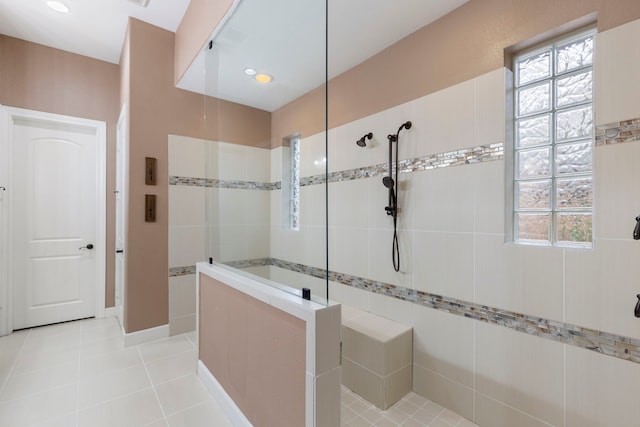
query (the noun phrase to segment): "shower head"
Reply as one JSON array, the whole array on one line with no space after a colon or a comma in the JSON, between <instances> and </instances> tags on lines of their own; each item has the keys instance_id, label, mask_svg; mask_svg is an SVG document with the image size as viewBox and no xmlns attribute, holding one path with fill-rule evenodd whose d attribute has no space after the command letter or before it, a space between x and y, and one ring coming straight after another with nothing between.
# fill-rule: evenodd
<instances>
[{"instance_id":1,"label":"shower head","mask_svg":"<svg viewBox=\"0 0 640 427\"><path fill-rule=\"evenodd\" d=\"M394 185L394 180L389 176L385 176L382 181L384 186L389 189L393 189Z\"/></svg>"},{"instance_id":2,"label":"shower head","mask_svg":"<svg viewBox=\"0 0 640 427\"><path fill-rule=\"evenodd\" d=\"M356 141L356 144L361 147L366 147L366 143L365 140L367 139L371 140L373 136L373 135L370 131L369 133L364 135L363 137Z\"/></svg>"}]
</instances>

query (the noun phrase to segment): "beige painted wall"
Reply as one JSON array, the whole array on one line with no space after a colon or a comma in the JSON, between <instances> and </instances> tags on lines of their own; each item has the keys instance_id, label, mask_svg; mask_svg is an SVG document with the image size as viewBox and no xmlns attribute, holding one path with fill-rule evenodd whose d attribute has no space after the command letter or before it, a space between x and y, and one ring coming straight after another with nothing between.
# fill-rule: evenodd
<instances>
[{"instance_id":1,"label":"beige painted wall","mask_svg":"<svg viewBox=\"0 0 640 427\"><path fill-rule=\"evenodd\" d=\"M0 104L9 106L103 121L107 123L107 193L106 214L107 222L106 237L106 307L114 306L114 261L115 199L113 192L115 185L115 155L116 125L118 114L119 71L117 65L85 57L6 36L0 34Z\"/></svg>"},{"instance_id":2,"label":"beige painted wall","mask_svg":"<svg viewBox=\"0 0 640 427\"><path fill-rule=\"evenodd\" d=\"M271 113L243 105L205 96L205 121L204 138L213 141L219 141L264 148L270 148L271 126Z\"/></svg>"},{"instance_id":3,"label":"beige painted wall","mask_svg":"<svg viewBox=\"0 0 640 427\"><path fill-rule=\"evenodd\" d=\"M168 203L167 135L171 133L197 137L203 133L203 103L202 96L173 88L174 34L136 19L130 18L128 30L128 79L129 83L128 100L129 130L129 170L127 199L128 207L127 230L125 247L126 267L125 313L124 326L127 333L168 324ZM152 186L145 185L145 157L157 158L158 185ZM145 194L156 194L156 222L148 223L144 220Z\"/></svg>"},{"instance_id":4,"label":"beige painted wall","mask_svg":"<svg viewBox=\"0 0 640 427\"><path fill-rule=\"evenodd\" d=\"M329 129L338 126L468 80L504 66L506 52L512 47L541 34L551 36L554 30L566 28L566 24L579 19L583 22L597 18L598 30L602 31L640 18L640 3L636 0L517 0L472 0L435 22L417 31L364 62L331 80L329 86ZM311 135L324 130L324 87L313 91L274 112L272 124L272 146L280 146L284 137L298 131L303 135Z\"/></svg>"}]
</instances>

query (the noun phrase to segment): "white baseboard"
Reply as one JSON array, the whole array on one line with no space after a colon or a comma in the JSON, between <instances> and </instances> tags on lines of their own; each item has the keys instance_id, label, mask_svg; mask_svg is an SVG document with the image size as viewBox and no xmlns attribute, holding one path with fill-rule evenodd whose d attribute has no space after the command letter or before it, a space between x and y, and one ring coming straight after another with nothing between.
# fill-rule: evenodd
<instances>
[{"instance_id":1,"label":"white baseboard","mask_svg":"<svg viewBox=\"0 0 640 427\"><path fill-rule=\"evenodd\" d=\"M124 346L127 347L133 346L141 344L155 340L169 337L169 324L143 330L130 333L124 333L123 337L124 341Z\"/></svg>"},{"instance_id":2,"label":"white baseboard","mask_svg":"<svg viewBox=\"0 0 640 427\"><path fill-rule=\"evenodd\" d=\"M116 317L117 313L117 311L116 307L107 307L109 308L105 308L104 316L105 318Z\"/></svg>"},{"instance_id":3,"label":"white baseboard","mask_svg":"<svg viewBox=\"0 0 640 427\"><path fill-rule=\"evenodd\" d=\"M235 427L252 427L252 425L235 403L207 368L202 361L199 360L197 370L198 376L202 381L213 397L220 406L227 417Z\"/></svg>"}]
</instances>

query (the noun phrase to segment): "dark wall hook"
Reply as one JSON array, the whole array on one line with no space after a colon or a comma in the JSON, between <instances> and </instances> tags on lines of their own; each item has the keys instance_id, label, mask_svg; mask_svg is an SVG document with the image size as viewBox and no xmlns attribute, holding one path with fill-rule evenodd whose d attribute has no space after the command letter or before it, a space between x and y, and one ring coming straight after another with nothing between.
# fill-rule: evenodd
<instances>
[{"instance_id":1,"label":"dark wall hook","mask_svg":"<svg viewBox=\"0 0 640 427\"><path fill-rule=\"evenodd\" d=\"M640 240L640 216L638 216L634 219L636 219L636 224L633 233L633 239L636 240Z\"/></svg>"}]
</instances>

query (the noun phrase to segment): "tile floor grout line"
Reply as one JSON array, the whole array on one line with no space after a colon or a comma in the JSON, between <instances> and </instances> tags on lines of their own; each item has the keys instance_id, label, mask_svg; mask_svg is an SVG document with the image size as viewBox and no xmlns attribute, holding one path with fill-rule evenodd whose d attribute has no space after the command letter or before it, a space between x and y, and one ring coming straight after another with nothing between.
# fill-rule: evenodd
<instances>
[{"instance_id":1,"label":"tile floor grout line","mask_svg":"<svg viewBox=\"0 0 640 427\"><path fill-rule=\"evenodd\" d=\"M137 347L160 342L164 341L168 341L177 337L183 336L184 340L188 343L193 347L193 345L190 341L185 334L180 334L169 337L161 338L160 340L156 340L140 344L135 347ZM146 362L142 356L141 352L140 355L144 363L151 363L156 361L163 360L173 357L177 355L185 353L194 349L189 349L187 350L179 351L179 352L160 357L156 359Z\"/></svg>"},{"instance_id":2,"label":"tile floor grout line","mask_svg":"<svg viewBox=\"0 0 640 427\"><path fill-rule=\"evenodd\" d=\"M27 341L27 339L31 333L31 329L30 328L25 339L22 343L19 350L6 377L0 389L0 394L1 396L4 392L7 384L8 384L9 380L13 375L14 377L14 371L22 354L24 347L24 346Z\"/></svg>"},{"instance_id":3,"label":"tile floor grout line","mask_svg":"<svg viewBox=\"0 0 640 427\"><path fill-rule=\"evenodd\" d=\"M152 386L156 387L157 386L161 386L167 384L167 383L183 379L192 376L190 375L194 375L195 371L194 372L181 375L177 377L172 378L168 380L163 381L157 384L153 384L153 382L152 381Z\"/></svg>"},{"instance_id":4,"label":"tile floor grout line","mask_svg":"<svg viewBox=\"0 0 640 427\"><path fill-rule=\"evenodd\" d=\"M136 348L141 360L142 360L144 369L150 384L158 405L161 411L165 424L169 424L165 411L160 400L155 386L152 381L145 361L140 350L140 345L137 345Z\"/></svg>"},{"instance_id":5,"label":"tile floor grout line","mask_svg":"<svg viewBox=\"0 0 640 427\"><path fill-rule=\"evenodd\" d=\"M82 408L82 411L94 408L103 405L114 402L121 399L128 398L138 393L150 390L154 387L151 386L143 388L128 393L119 395L115 397L102 401L88 405Z\"/></svg>"},{"instance_id":6,"label":"tile floor grout line","mask_svg":"<svg viewBox=\"0 0 640 427\"><path fill-rule=\"evenodd\" d=\"M90 379L94 379L100 376L104 375L108 375L117 373L121 373L123 371L137 367L141 366L144 363L140 363L127 366L115 369L109 370L106 372L102 372L95 375L93 375L85 376L84 380Z\"/></svg>"},{"instance_id":7,"label":"tile floor grout line","mask_svg":"<svg viewBox=\"0 0 640 427\"><path fill-rule=\"evenodd\" d=\"M27 375L31 375L45 371L49 371L53 368L57 367L61 365L68 365L74 362L64 361L63 362L59 362L44 366L44 367L32 370L29 370L15 374L12 369L12 377L19 377ZM71 347L65 350L73 350L77 349L79 352L79 347L75 348L76 347Z\"/></svg>"},{"instance_id":8,"label":"tile floor grout line","mask_svg":"<svg viewBox=\"0 0 640 427\"><path fill-rule=\"evenodd\" d=\"M198 350L196 342L191 340L189 337L189 333L192 332L191 330L190 332L184 333L183 334L188 341L190 342L196 351ZM197 337L194 338L197 340Z\"/></svg>"},{"instance_id":9,"label":"tile floor grout line","mask_svg":"<svg viewBox=\"0 0 640 427\"><path fill-rule=\"evenodd\" d=\"M167 356L152 360L151 360L147 362L143 359L143 363L147 364L148 363L154 363L160 361L166 360L180 355L184 355L184 354L194 350L195 349L189 349L187 350L186 350L171 354Z\"/></svg>"},{"instance_id":10,"label":"tile floor grout line","mask_svg":"<svg viewBox=\"0 0 640 427\"><path fill-rule=\"evenodd\" d=\"M159 419L157 420L155 420L146 424L140 427L145 427L152 426L156 424L160 421L162 421ZM166 425L168 425L168 424L165 420Z\"/></svg>"},{"instance_id":11,"label":"tile floor grout line","mask_svg":"<svg viewBox=\"0 0 640 427\"><path fill-rule=\"evenodd\" d=\"M205 401L202 401L187 407L171 414L170 416L174 416L191 410L199 406L207 404L207 400L203 400ZM207 389L207 396L215 402L217 403L209 393Z\"/></svg>"},{"instance_id":12,"label":"tile floor grout line","mask_svg":"<svg viewBox=\"0 0 640 427\"><path fill-rule=\"evenodd\" d=\"M412 416L408 419L415 421L415 422L420 424L421 426L428 427L431 422L435 421L438 418L434 418L428 423L426 423L418 418Z\"/></svg>"},{"instance_id":13,"label":"tile floor grout line","mask_svg":"<svg viewBox=\"0 0 640 427\"><path fill-rule=\"evenodd\" d=\"M70 386L74 384L72 383L68 383L64 384L61 384L43 391L39 391L22 396L17 397L5 400L0 402L0 404L4 404L9 402L13 402L18 400L30 398L38 395L50 392L69 387Z\"/></svg>"},{"instance_id":14,"label":"tile floor grout line","mask_svg":"<svg viewBox=\"0 0 640 427\"><path fill-rule=\"evenodd\" d=\"M80 397L80 362L81 364L80 358L83 340L82 338L84 329L85 329L84 324L82 321L80 331L80 346L78 351L77 360L77 374L76 397L75 420L75 427L79 427Z\"/></svg>"}]
</instances>

